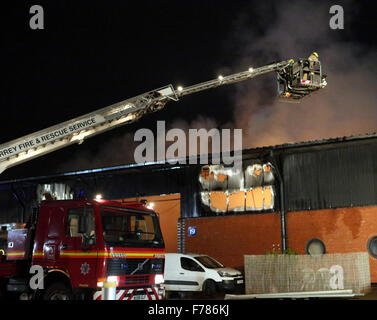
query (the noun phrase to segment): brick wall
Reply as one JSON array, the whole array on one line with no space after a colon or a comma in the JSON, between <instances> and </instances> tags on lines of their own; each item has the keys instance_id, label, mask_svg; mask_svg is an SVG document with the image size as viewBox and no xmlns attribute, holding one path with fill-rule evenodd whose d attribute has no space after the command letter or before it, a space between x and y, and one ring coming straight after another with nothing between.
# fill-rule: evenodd
<instances>
[{"instance_id":1,"label":"brick wall","mask_svg":"<svg viewBox=\"0 0 377 320\"><path fill-rule=\"evenodd\" d=\"M280 216L277 214L259 214L202 218L195 218L185 219L185 237L186 241L185 246L187 252L207 254L218 260L225 265L239 269L243 269L244 259L244 254L265 254L267 250L272 250L273 246L280 247ZM197 236L188 236L187 231L189 226L197 226Z\"/></svg>"},{"instance_id":2,"label":"brick wall","mask_svg":"<svg viewBox=\"0 0 377 320\"><path fill-rule=\"evenodd\" d=\"M231 267L243 269L244 254L265 254L267 250L271 251L273 247L280 248L281 244L280 214L271 213L267 214L257 214L185 219L185 244L186 252L202 253L210 255L224 264ZM327 253L366 252L368 240L373 236L377 235L377 207L367 207L337 209L313 211L291 212L286 214L287 247L304 255L307 242L314 237L324 241ZM369 255L371 278L371 282L377 282L377 260ZM192 238L187 235L188 226L197 226L197 235Z\"/></svg>"},{"instance_id":3,"label":"brick wall","mask_svg":"<svg viewBox=\"0 0 377 320\"><path fill-rule=\"evenodd\" d=\"M326 253L345 253L366 251L368 240L373 236L377 235L377 206L363 207L312 211L294 212L288 213L286 217L287 234L288 234L287 246L300 253L305 253L305 247L308 241L313 238L317 238L323 241L326 247ZM377 259L369 256L371 279L372 282L377 282Z\"/></svg>"}]
</instances>

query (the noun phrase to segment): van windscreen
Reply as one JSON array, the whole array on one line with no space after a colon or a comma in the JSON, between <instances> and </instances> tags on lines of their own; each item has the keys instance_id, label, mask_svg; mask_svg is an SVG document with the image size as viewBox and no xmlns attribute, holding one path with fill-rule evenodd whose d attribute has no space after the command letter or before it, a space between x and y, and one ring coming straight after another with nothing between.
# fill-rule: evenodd
<instances>
[{"instance_id":1,"label":"van windscreen","mask_svg":"<svg viewBox=\"0 0 377 320\"><path fill-rule=\"evenodd\" d=\"M198 257L194 257L194 258L207 268L213 269L216 268L223 268L224 266L212 258L208 256L196 256Z\"/></svg>"}]
</instances>

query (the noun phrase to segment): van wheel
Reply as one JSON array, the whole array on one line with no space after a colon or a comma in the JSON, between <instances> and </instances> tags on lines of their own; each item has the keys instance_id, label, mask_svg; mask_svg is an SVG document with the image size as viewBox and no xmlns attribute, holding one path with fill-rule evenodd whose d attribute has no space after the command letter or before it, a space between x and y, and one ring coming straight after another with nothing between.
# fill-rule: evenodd
<instances>
[{"instance_id":1,"label":"van wheel","mask_svg":"<svg viewBox=\"0 0 377 320\"><path fill-rule=\"evenodd\" d=\"M54 283L49 286L46 290L43 296L43 300L73 300L73 295L70 289L64 283L58 282L59 283Z\"/></svg>"},{"instance_id":2,"label":"van wheel","mask_svg":"<svg viewBox=\"0 0 377 320\"><path fill-rule=\"evenodd\" d=\"M203 285L203 294L208 297L211 297L215 295L217 290L216 289L216 283L212 280L206 280Z\"/></svg>"}]
</instances>

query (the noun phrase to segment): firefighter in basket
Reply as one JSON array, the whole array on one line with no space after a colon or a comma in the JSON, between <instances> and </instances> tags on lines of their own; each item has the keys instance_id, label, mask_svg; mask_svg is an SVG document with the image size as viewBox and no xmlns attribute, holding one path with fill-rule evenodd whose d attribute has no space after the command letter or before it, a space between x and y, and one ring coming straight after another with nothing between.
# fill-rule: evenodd
<instances>
[{"instance_id":1,"label":"firefighter in basket","mask_svg":"<svg viewBox=\"0 0 377 320\"><path fill-rule=\"evenodd\" d=\"M306 81L308 80L308 76L311 70L313 70L314 64L314 63L319 61L319 56L317 52L313 52L308 58L308 59L305 64L303 68L304 73L303 76L303 80Z\"/></svg>"}]
</instances>

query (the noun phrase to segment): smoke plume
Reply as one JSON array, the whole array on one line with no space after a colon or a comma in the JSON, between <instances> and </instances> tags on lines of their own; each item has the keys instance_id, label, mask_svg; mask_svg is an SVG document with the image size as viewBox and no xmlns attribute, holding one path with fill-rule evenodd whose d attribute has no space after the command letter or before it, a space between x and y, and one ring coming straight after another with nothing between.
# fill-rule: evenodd
<instances>
[{"instance_id":1,"label":"smoke plume","mask_svg":"<svg viewBox=\"0 0 377 320\"><path fill-rule=\"evenodd\" d=\"M347 11L354 9L353 3L349 1L345 4L345 30L332 30L329 26L329 9L332 4L309 1L280 1L271 3L254 4L250 11L243 14L234 25L237 45L239 48L241 65L246 65L254 62L258 66L267 62L307 56L314 51L318 52L328 83L327 87L307 97L299 104L279 103L273 97L276 91L275 76L271 74L264 77L262 81L251 80L238 86L234 99L235 114L234 121L235 128L243 128L243 143L245 148L330 138L376 132L377 117L375 79L373 72L377 56L375 51L353 42L342 40L343 32L353 33L347 22ZM260 17L267 16L271 18L265 22L263 33L250 32L247 15L256 12ZM270 12L276 12L275 16Z\"/></svg>"},{"instance_id":2,"label":"smoke plume","mask_svg":"<svg viewBox=\"0 0 377 320\"><path fill-rule=\"evenodd\" d=\"M270 74L235 85L232 107L235 114L224 127L243 129L243 148L249 148L362 134L375 132L377 124L377 92L375 88L375 63L377 56L374 48L367 48L359 42L346 40L356 37L350 22L351 11L357 4L347 0L344 5L345 15L345 30L332 30L329 25L331 2L301 0L299 1L255 1L230 23L229 37L224 39L224 47L232 51L236 63L229 68L235 71L246 70L251 66L256 67L276 61L306 57L313 51L318 52L328 83L327 87L307 97L299 104L281 103L276 100L276 74ZM133 162L133 152L135 145L132 132L123 137L115 138L109 142L105 149L94 157L90 153L78 156L77 160L65 165L62 170L80 169L114 165ZM208 130L219 126L220 119L199 117L191 123L181 119L171 122L170 128L181 128L187 133L189 128L204 128ZM125 150L116 154L112 150ZM86 158L95 160L82 161Z\"/></svg>"}]
</instances>

